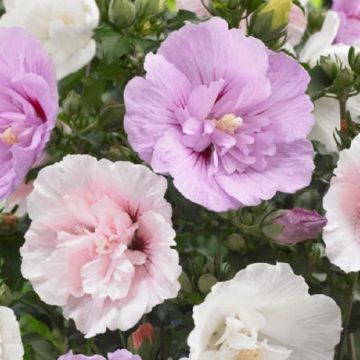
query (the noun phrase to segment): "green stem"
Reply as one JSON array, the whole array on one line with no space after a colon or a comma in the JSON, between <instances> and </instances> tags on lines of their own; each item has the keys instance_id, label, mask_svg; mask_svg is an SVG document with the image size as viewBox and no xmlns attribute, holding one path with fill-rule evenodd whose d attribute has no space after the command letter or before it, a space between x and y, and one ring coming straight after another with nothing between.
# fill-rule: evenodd
<instances>
[{"instance_id":1,"label":"green stem","mask_svg":"<svg viewBox=\"0 0 360 360\"><path fill-rule=\"evenodd\" d=\"M215 260L215 269L217 278L220 280L222 271L222 250L221 248L223 239L220 239L220 237L217 237L217 250Z\"/></svg>"},{"instance_id":2,"label":"green stem","mask_svg":"<svg viewBox=\"0 0 360 360\"><path fill-rule=\"evenodd\" d=\"M358 359L357 357L355 341L355 337L353 333L351 334L350 334L348 339L349 353L351 354L351 358L352 360L356 360Z\"/></svg>"},{"instance_id":3,"label":"green stem","mask_svg":"<svg viewBox=\"0 0 360 360\"><path fill-rule=\"evenodd\" d=\"M347 308L348 309L345 320L339 348L337 359L341 359L342 355L345 353L347 336L352 334L348 334L354 302L356 294L359 277L359 272L358 272L354 274L353 278L353 282L352 289L350 297Z\"/></svg>"},{"instance_id":4,"label":"green stem","mask_svg":"<svg viewBox=\"0 0 360 360\"><path fill-rule=\"evenodd\" d=\"M119 331L119 334L121 342L122 347L125 348L127 347L127 343L125 339L124 333L121 331Z\"/></svg>"}]
</instances>

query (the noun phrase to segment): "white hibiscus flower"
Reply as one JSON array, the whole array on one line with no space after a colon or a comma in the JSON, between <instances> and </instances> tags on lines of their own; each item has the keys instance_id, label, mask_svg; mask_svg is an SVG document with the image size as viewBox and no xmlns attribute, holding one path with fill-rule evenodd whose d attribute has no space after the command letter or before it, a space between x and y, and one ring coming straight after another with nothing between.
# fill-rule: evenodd
<instances>
[{"instance_id":1,"label":"white hibiscus flower","mask_svg":"<svg viewBox=\"0 0 360 360\"><path fill-rule=\"evenodd\" d=\"M328 360L333 359L335 347L340 340L341 322L340 310L332 299L323 295L309 295L307 286L303 278L295 275L288 264L280 263L273 265L259 263L251 265L237 274L233 280L219 283L213 287L211 292L206 298L204 303L194 308L194 315L195 327L188 340L190 348L190 360Z\"/></svg>"},{"instance_id":2,"label":"white hibiscus flower","mask_svg":"<svg viewBox=\"0 0 360 360\"><path fill-rule=\"evenodd\" d=\"M4 2L6 13L0 18L0 26L7 27L21 27L27 29L39 38L54 62L56 66L58 80L80 69L92 60L95 55L96 49L96 44L92 37L93 31L97 26L99 22L99 11L95 0L64 0L60 1L50 0L7 0Z\"/></svg>"}]
</instances>

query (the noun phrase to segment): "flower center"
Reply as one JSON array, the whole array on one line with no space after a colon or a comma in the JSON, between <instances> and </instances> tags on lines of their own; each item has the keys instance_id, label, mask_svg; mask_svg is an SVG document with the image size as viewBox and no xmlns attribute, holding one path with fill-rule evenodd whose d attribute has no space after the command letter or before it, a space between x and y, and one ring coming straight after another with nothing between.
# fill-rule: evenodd
<instances>
[{"instance_id":1,"label":"flower center","mask_svg":"<svg viewBox=\"0 0 360 360\"><path fill-rule=\"evenodd\" d=\"M12 131L10 127L9 127L1 134L0 135L0 140L2 140L5 144L9 145L13 145L17 143L18 141L17 137L16 136Z\"/></svg>"},{"instance_id":2,"label":"flower center","mask_svg":"<svg viewBox=\"0 0 360 360\"><path fill-rule=\"evenodd\" d=\"M258 348L259 349L244 349L239 351L236 355L234 359L235 360L264 360L263 352L262 350Z\"/></svg>"},{"instance_id":3,"label":"flower center","mask_svg":"<svg viewBox=\"0 0 360 360\"><path fill-rule=\"evenodd\" d=\"M113 247L110 241L104 237L99 237L95 242L97 252L102 255L107 254L112 252L112 249Z\"/></svg>"},{"instance_id":4,"label":"flower center","mask_svg":"<svg viewBox=\"0 0 360 360\"><path fill-rule=\"evenodd\" d=\"M72 17L71 17L68 15L63 15L65 16L61 17L61 21L62 21L64 25L71 25L75 24L75 22Z\"/></svg>"},{"instance_id":5,"label":"flower center","mask_svg":"<svg viewBox=\"0 0 360 360\"><path fill-rule=\"evenodd\" d=\"M216 128L223 132L230 134L234 134L234 133L243 123L243 119L233 114L226 114L223 116L218 120L214 120L217 122L215 124Z\"/></svg>"}]
</instances>

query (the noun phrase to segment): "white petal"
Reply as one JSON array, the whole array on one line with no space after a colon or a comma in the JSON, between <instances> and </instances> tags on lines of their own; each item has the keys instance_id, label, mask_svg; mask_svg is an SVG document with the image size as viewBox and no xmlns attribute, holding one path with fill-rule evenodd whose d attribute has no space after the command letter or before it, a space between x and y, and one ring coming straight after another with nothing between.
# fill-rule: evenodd
<instances>
[{"instance_id":1,"label":"white petal","mask_svg":"<svg viewBox=\"0 0 360 360\"><path fill-rule=\"evenodd\" d=\"M333 11L328 11L326 16L324 22L322 29L318 32L311 36L308 40L306 44L301 52L300 57L301 62L306 62L314 66L319 59L321 55L325 55L329 48L333 43L335 39L340 25L340 21L339 17L337 13Z\"/></svg>"},{"instance_id":2,"label":"white petal","mask_svg":"<svg viewBox=\"0 0 360 360\"><path fill-rule=\"evenodd\" d=\"M314 105L315 105L314 113L316 122L314 127L311 132L309 136L310 140L316 140L320 142L326 146L327 150L331 151L338 152L336 143L334 138L334 134L336 129L340 129L340 112L339 103L336 99L326 98L322 98L315 101Z\"/></svg>"},{"instance_id":3,"label":"white petal","mask_svg":"<svg viewBox=\"0 0 360 360\"><path fill-rule=\"evenodd\" d=\"M1 360L23 360L24 351L21 339L19 325L13 312L10 308L0 306L0 356Z\"/></svg>"}]
</instances>

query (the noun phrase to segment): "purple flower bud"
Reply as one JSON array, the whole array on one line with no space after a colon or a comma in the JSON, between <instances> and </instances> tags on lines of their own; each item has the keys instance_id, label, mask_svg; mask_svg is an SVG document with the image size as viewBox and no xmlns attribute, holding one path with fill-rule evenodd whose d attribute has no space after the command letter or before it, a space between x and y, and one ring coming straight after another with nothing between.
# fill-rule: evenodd
<instances>
[{"instance_id":1,"label":"purple flower bud","mask_svg":"<svg viewBox=\"0 0 360 360\"><path fill-rule=\"evenodd\" d=\"M274 220L275 223L283 226L283 227L280 233L275 240L282 244L293 244L307 240L314 239L326 224L327 220L317 212L313 210L309 210L301 208L295 208L291 210L284 210L282 214Z\"/></svg>"}]
</instances>

